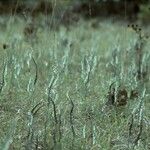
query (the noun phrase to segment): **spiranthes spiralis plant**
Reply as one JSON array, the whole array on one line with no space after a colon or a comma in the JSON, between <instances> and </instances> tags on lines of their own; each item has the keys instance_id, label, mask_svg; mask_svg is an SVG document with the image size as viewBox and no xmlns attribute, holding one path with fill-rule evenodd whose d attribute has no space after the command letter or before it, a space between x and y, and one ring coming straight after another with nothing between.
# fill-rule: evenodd
<instances>
[{"instance_id":1,"label":"spiranthes spiralis plant","mask_svg":"<svg viewBox=\"0 0 150 150\"><path fill-rule=\"evenodd\" d=\"M83 81L84 85L84 95L85 99L86 99L88 92L90 84L91 76L94 71L97 61L96 63L95 55L93 53L92 55L88 57L86 56L84 56L82 63L81 61L81 66L82 70L81 73L81 77Z\"/></svg>"},{"instance_id":2,"label":"spiranthes spiralis plant","mask_svg":"<svg viewBox=\"0 0 150 150\"><path fill-rule=\"evenodd\" d=\"M49 119L50 113L49 115L51 100L54 104L54 114L53 112L55 119L56 120L58 119L55 117L56 115L55 104L52 100L52 95L51 94L54 84L55 86L56 77L53 75L49 84L47 91L48 98L47 99L47 108L49 109L46 109L46 119L44 125L44 139L43 144L44 142L44 148L47 149L49 147L47 139L48 137L48 129ZM53 141L56 141L54 138ZM56 122L58 121L54 121Z\"/></svg>"},{"instance_id":3,"label":"spiranthes spiralis plant","mask_svg":"<svg viewBox=\"0 0 150 150\"><path fill-rule=\"evenodd\" d=\"M38 78L38 66L33 56L32 58L35 68L35 73L34 86L36 85Z\"/></svg>"},{"instance_id":4,"label":"spiranthes spiralis plant","mask_svg":"<svg viewBox=\"0 0 150 150\"><path fill-rule=\"evenodd\" d=\"M65 52L64 56L62 58L62 63L60 65L61 69L60 70L60 75L64 72L66 75L68 72L68 66L69 58L70 48L68 45L68 48Z\"/></svg>"},{"instance_id":5,"label":"spiranthes spiralis plant","mask_svg":"<svg viewBox=\"0 0 150 150\"><path fill-rule=\"evenodd\" d=\"M112 58L111 62L112 68L112 72L115 79L119 74L118 75L119 71L118 73L119 69L119 62L118 58L119 50L120 50L118 46L117 48L115 48L112 52Z\"/></svg>"},{"instance_id":6,"label":"spiranthes spiralis plant","mask_svg":"<svg viewBox=\"0 0 150 150\"><path fill-rule=\"evenodd\" d=\"M131 115L130 120L128 126L128 148L131 148L136 149L136 147L138 144L138 143L142 142L141 139L142 139L142 135L144 128L144 101L146 90L147 89L144 89L142 94L143 95L139 97L139 102L137 106L136 105Z\"/></svg>"},{"instance_id":7,"label":"spiranthes spiralis plant","mask_svg":"<svg viewBox=\"0 0 150 150\"><path fill-rule=\"evenodd\" d=\"M51 79L48 89L48 101L47 105L49 110L50 108L50 104L52 104L53 116L53 121L52 125L53 125L51 133L52 135L53 141L53 145L50 147L53 149L58 149L56 148L60 149L61 147L61 140L62 136L61 127L62 123L61 122L61 116L62 115L58 114L56 105L55 101L57 97L57 93L53 92L52 91L53 87L57 81L58 77L57 79L57 76L53 76ZM48 117L47 118L48 120Z\"/></svg>"},{"instance_id":8,"label":"spiranthes spiralis plant","mask_svg":"<svg viewBox=\"0 0 150 150\"><path fill-rule=\"evenodd\" d=\"M31 56L31 60L32 60L35 67L35 75L34 79L31 77L30 76L29 82L27 86L27 91L31 93L30 94L35 90L35 88L38 78L38 67L37 63L34 58L34 57ZM28 62L28 67L30 65L30 61L29 63L30 59Z\"/></svg>"},{"instance_id":9,"label":"spiranthes spiralis plant","mask_svg":"<svg viewBox=\"0 0 150 150\"><path fill-rule=\"evenodd\" d=\"M26 139L26 141L25 146L24 144L26 150L29 150L37 146L35 142L36 125L36 119L35 121L36 116L39 111L44 105L44 103L42 102L40 102L34 106L30 112L28 112L29 121L28 124L28 133Z\"/></svg>"},{"instance_id":10,"label":"spiranthes spiralis plant","mask_svg":"<svg viewBox=\"0 0 150 150\"><path fill-rule=\"evenodd\" d=\"M51 130L53 140L53 144L52 148L56 149L60 149L61 147L62 132L61 129L62 122L61 121L61 114L57 112L57 109L55 101L57 94L56 96L56 93L54 97L51 96L51 101L53 109L53 116L54 114L53 118L53 122L52 125L53 123L52 132Z\"/></svg>"},{"instance_id":11,"label":"spiranthes spiralis plant","mask_svg":"<svg viewBox=\"0 0 150 150\"><path fill-rule=\"evenodd\" d=\"M71 128L72 136L72 143L70 148L73 149L74 149L74 142L76 135L75 129L74 126L74 113L73 115L74 111L74 104L68 93L67 92L67 96L66 94L68 100L70 101L71 105L71 107L69 115L69 119Z\"/></svg>"}]
</instances>

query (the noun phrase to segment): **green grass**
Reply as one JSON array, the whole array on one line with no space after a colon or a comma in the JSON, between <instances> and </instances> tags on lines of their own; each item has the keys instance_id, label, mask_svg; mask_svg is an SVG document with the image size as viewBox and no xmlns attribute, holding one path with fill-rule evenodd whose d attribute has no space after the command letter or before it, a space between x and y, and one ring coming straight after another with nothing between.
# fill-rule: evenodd
<instances>
[{"instance_id":1,"label":"green grass","mask_svg":"<svg viewBox=\"0 0 150 150\"><path fill-rule=\"evenodd\" d=\"M117 23L115 24L108 20L100 22L98 28L94 29L91 26L91 22L86 22L82 20L75 26L71 26L69 30L63 27L58 31L49 30L45 25L37 30L36 40L32 37L25 38L23 34L25 23L22 19L16 17L14 21L12 17L0 31L0 58L1 82L4 74L4 85L0 94L0 120L1 124L0 133L0 149L4 150L8 149L23 150L39 149L47 150L45 149L67 150L76 149L74 150L86 149L97 150L101 149L106 150L121 150L126 149L147 150L150 148L150 103L149 101L150 97L149 93L150 89L149 74L147 75L147 79L141 80L137 80L134 74L136 67L136 59L135 46L138 36L132 29L129 29L125 23ZM137 89L140 97L133 99L128 98L128 102L126 106L117 107L115 106L106 106L107 98L109 87L112 82L115 82L116 88L123 87L127 90L129 97L131 89ZM150 44L147 39L141 52L144 56L142 64L143 67L150 64ZM135 142L140 130L139 126L143 126L137 143ZM8 48L3 49L3 43L9 44Z\"/></svg>"}]
</instances>

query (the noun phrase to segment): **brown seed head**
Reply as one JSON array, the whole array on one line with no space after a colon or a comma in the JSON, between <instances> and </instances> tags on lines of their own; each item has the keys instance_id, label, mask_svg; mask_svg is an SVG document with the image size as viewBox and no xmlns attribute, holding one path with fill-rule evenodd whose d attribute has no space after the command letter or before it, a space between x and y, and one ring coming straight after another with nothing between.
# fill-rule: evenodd
<instances>
[{"instance_id":1,"label":"brown seed head","mask_svg":"<svg viewBox=\"0 0 150 150\"><path fill-rule=\"evenodd\" d=\"M128 95L126 89L119 89L117 93L117 98L116 105L119 106L125 106L127 103Z\"/></svg>"}]
</instances>

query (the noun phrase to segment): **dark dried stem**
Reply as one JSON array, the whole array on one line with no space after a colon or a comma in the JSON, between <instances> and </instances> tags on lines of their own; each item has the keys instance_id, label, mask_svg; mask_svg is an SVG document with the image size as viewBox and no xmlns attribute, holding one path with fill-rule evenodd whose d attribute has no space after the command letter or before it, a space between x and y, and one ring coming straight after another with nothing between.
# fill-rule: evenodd
<instances>
[{"instance_id":1,"label":"dark dried stem","mask_svg":"<svg viewBox=\"0 0 150 150\"><path fill-rule=\"evenodd\" d=\"M33 116L34 117L40 109L44 106L43 102L40 102L34 106L31 111L31 113Z\"/></svg>"},{"instance_id":2,"label":"dark dried stem","mask_svg":"<svg viewBox=\"0 0 150 150\"><path fill-rule=\"evenodd\" d=\"M4 66L2 74L2 79L0 87L0 93L1 93L3 88L5 84L5 75L6 63L4 63Z\"/></svg>"},{"instance_id":3,"label":"dark dried stem","mask_svg":"<svg viewBox=\"0 0 150 150\"><path fill-rule=\"evenodd\" d=\"M33 62L35 66L35 73L34 86L36 85L38 77L38 67L36 62L34 58L32 57Z\"/></svg>"},{"instance_id":4,"label":"dark dried stem","mask_svg":"<svg viewBox=\"0 0 150 150\"><path fill-rule=\"evenodd\" d=\"M58 133L59 131L59 140L58 141L60 142L62 138L62 134L61 127L62 124L61 119L61 114L59 114L59 119L58 117L59 124L58 131L59 129Z\"/></svg>"},{"instance_id":5,"label":"dark dried stem","mask_svg":"<svg viewBox=\"0 0 150 150\"><path fill-rule=\"evenodd\" d=\"M75 133L74 125L73 121L73 117L74 105L73 101L70 99L71 104L70 117L71 130L72 130L73 137L75 137L76 134Z\"/></svg>"}]
</instances>

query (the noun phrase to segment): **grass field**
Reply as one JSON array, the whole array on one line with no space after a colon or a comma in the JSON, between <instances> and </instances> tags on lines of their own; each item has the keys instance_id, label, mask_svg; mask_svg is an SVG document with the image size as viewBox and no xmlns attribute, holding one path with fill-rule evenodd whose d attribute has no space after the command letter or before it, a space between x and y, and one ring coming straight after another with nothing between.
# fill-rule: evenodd
<instances>
[{"instance_id":1,"label":"grass field","mask_svg":"<svg viewBox=\"0 0 150 150\"><path fill-rule=\"evenodd\" d=\"M62 150L129 150L133 149L138 150L150 150L150 84L149 80L150 58L150 43L147 34L148 28L142 27L142 30L136 31L122 22L114 23L110 20L100 21L97 24L95 20L85 22L81 19L78 24L71 26L67 29L62 25L58 31L52 30L40 21L41 25L37 25L32 33L28 33L25 29L27 25L23 20L17 17L8 19L1 18L2 22L6 22L7 26L1 22L0 33L0 79L1 83L0 92L0 150L7 150Z\"/></svg>"}]
</instances>

